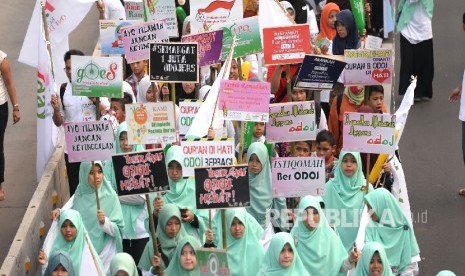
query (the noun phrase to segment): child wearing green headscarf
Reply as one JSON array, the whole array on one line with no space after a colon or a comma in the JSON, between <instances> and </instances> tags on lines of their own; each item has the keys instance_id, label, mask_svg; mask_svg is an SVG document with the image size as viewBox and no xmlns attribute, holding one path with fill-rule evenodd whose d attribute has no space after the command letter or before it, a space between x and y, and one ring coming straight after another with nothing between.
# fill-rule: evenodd
<instances>
[{"instance_id":1,"label":"child wearing green headscarf","mask_svg":"<svg viewBox=\"0 0 465 276\"><path fill-rule=\"evenodd\" d=\"M367 242L374 241L379 242L384 247L391 266L395 275L418 275L419 249L412 225L405 216L400 207L398 202L390 192L383 188L379 188L369 193L365 197L372 220L367 227L365 234L365 239Z\"/></svg>"},{"instance_id":2,"label":"child wearing green headscarf","mask_svg":"<svg viewBox=\"0 0 465 276\"><path fill-rule=\"evenodd\" d=\"M364 197L366 193L373 190L370 183L367 188L365 178L362 169L362 165L360 153L356 152L351 152L341 151L338 167L336 168L334 177L327 182L325 188L325 194L323 198L325 204L326 214L332 214L328 220L329 224L334 226L341 239L347 253L352 248L356 239L359 229L361 216L364 206Z\"/></svg>"},{"instance_id":3,"label":"child wearing green headscarf","mask_svg":"<svg viewBox=\"0 0 465 276\"><path fill-rule=\"evenodd\" d=\"M356 276L371 276L375 275L384 276L393 276L387 256L383 245L377 242L367 242L363 248L360 262L357 265L355 273Z\"/></svg>"},{"instance_id":4,"label":"child wearing green headscarf","mask_svg":"<svg viewBox=\"0 0 465 276\"><path fill-rule=\"evenodd\" d=\"M310 275L326 275L331 276L347 274L347 271L353 268L358 258L357 254L353 252L349 256L340 239L335 232L329 225L325 215L320 205L320 201L317 197L309 196L304 196L299 203L299 210L298 221L291 231L291 235L294 239L297 251L305 267Z\"/></svg>"},{"instance_id":5,"label":"child wearing green headscarf","mask_svg":"<svg viewBox=\"0 0 465 276\"><path fill-rule=\"evenodd\" d=\"M53 253L48 264L47 268L43 274L45 276L54 276L53 272L57 273L54 275L62 275L73 276L77 275L75 274L72 262L69 256L66 252L62 251L58 251L54 253ZM65 271L68 274L64 274Z\"/></svg>"},{"instance_id":6,"label":"child wearing green headscarf","mask_svg":"<svg viewBox=\"0 0 465 276\"><path fill-rule=\"evenodd\" d=\"M290 234L285 232L282 232L275 234L271 240L270 245L265 255L260 271L258 275L263 276L294 276L292 275L306 276L310 275L305 268L301 260L294 244L294 240Z\"/></svg>"},{"instance_id":7,"label":"child wearing green headscarf","mask_svg":"<svg viewBox=\"0 0 465 276\"><path fill-rule=\"evenodd\" d=\"M123 252L115 255L111 262L110 267L109 275L112 276L116 276L118 272L119 273L125 273L129 276L138 276L137 266L135 264L134 260L131 255Z\"/></svg>"}]
</instances>

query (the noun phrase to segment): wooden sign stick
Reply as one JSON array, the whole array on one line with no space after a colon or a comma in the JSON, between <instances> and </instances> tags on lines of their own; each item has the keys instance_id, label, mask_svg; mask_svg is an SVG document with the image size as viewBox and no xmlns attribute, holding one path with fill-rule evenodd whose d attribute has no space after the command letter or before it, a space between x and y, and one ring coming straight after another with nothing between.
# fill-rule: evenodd
<instances>
[{"instance_id":1,"label":"wooden sign stick","mask_svg":"<svg viewBox=\"0 0 465 276\"><path fill-rule=\"evenodd\" d=\"M145 194L146 200L146 204L149 217L149 221L150 229L152 237L152 241L154 250L154 255L157 256L159 255L158 249L157 238L154 224L153 215L151 207L149 193ZM160 267L156 267L155 269L158 273L160 268Z\"/></svg>"},{"instance_id":2,"label":"wooden sign stick","mask_svg":"<svg viewBox=\"0 0 465 276\"><path fill-rule=\"evenodd\" d=\"M223 249L227 250L227 242L226 237L227 239L226 230L226 224L225 213L225 209L221 209L221 215L222 227L222 231Z\"/></svg>"}]
</instances>

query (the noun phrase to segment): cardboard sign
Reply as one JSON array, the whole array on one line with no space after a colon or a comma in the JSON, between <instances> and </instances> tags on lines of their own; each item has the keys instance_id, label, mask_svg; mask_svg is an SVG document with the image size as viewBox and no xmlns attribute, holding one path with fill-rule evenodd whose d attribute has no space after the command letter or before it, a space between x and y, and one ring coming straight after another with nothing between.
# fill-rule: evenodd
<instances>
[{"instance_id":1,"label":"cardboard sign","mask_svg":"<svg viewBox=\"0 0 465 276\"><path fill-rule=\"evenodd\" d=\"M226 250L217 249L211 248L199 248L195 250L197 259L200 269L200 275L205 276L230 276L230 271L229 269Z\"/></svg>"},{"instance_id":2,"label":"cardboard sign","mask_svg":"<svg viewBox=\"0 0 465 276\"><path fill-rule=\"evenodd\" d=\"M93 161L98 160L109 160L115 152L114 141L115 143L114 133L109 121L106 120L102 121L97 121L73 123L64 123L66 145L68 153L69 162Z\"/></svg>"},{"instance_id":3,"label":"cardboard sign","mask_svg":"<svg viewBox=\"0 0 465 276\"><path fill-rule=\"evenodd\" d=\"M280 158L273 158L272 163L272 173L273 193L273 197L299 197L307 195L320 196L323 194L325 183L325 163L323 158L317 157L284 157Z\"/></svg>"},{"instance_id":4,"label":"cardboard sign","mask_svg":"<svg viewBox=\"0 0 465 276\"><path fill-rule=\"evenodd\" d=\"M180 100L179 104L180 112L180 118L179 131L180 135L185 135L188 131L193 121L195 116L203 103L203 101L199 100L194 100L186 99L184 100Z\"/></svg>"},{"instance_id":5,"label":"cardboard sign","mask_svg":"<svg viewBox=\"0 0 465 276\"><path fill-rule=\"evenodd\" d=\"M101 57L81 56L71 55L72 69L71 73L72 87L72 95L75 96L100 97L119 98L123 98L122 83L123 79L122 58L117 56L109 57Z\"/></svg>"},{"instance_id":6,"label":"cardboard sign","mask_svg":"<svg viewBox=\"0 0 465 276\"><path fill-rule=\"evenodd\" d=\"M166 27L169 37L178 37L178 31L177 22L175 1L171 0L143 0L144 9L145 15L145 21L162 21Z\"/></svg>"},{"instance_id":7,"label":"cardboard sign","mask_svg":"<svg viewBox=\"0 0 465 276\"><path fill-rule=\"evenodd\" d=\"M394 154L397 145L395 137L395 128L396 116L389 114L362 113L345 112L343 122L343 149L346 150L368 153L390 154Z\"/></svg>"},{"instance_id":8,"label":"cardboard sign","mask_svg":"<svg viewBox=\"0 0 465 276\"><path fill-rule=\"evenodd\" d=\"M269 102L271 87L270 83L266 82L254 82L230 80L221 80L220 85L219 106L222 110L223 119L228 120L243 121L268 122Z\"/></svg>"},{"instance_id":9,"label":"cardboard sign","mask_svg":"<svg viewBox=\"0 0 465 276\"><path fill-rule=\"evenodd\" d=\"M376 50L381 49L383 40L382 38L375 36L368 35L366 38L365 43L365 49Z\"/></svg>"},{"instance_id":10,"label":"cardboard sign","mask_svg":"<svg viewBox=\"0 0 465 276\"><path fill-rule=\"evenodd\" d=\"M203 33L194 35L183 36L181 40L183 42L198 42L198 48L199 66L203 66L212 64L217 63L221 60L222 44L223 38L223 30L215 30L217 31L207 32Z\"/></svg>"},{"instance_id":11,"label":"cardboard sign","mask_svg":"<svg viewBox=\"0 0 465 276\"><path fill-rule=\"evenodd\" d=\"M269 120L266 126L266 137L268 142L304 141L311 140L315 140L317 127L315 120L315 105L313 101L308 101L304 102L284 103L274 104L270 104L269 109Z\"/></svg>"},{"instance_id":12,"label":"cardboard sign","mask_svg":"<svg viewBox=\"0 0 465 276\"><path fill-rule=\"evenodd\" d=\"M112 158L118 194L120 196L138 194L143 194L169 190L169 186L168 177L165 164L164 155L162 150L153 151L114 155Z\"/></svg>"},{"instance_id":13,"label":"cardboard sign","mask_svg":"<svg viewBox=\"0 0 465 276\"><path fill-rule=\"evenodd\" d=\"M223 23L214 25L213 28L223 30L223 44L222 55L221 59L226 60L229 53L232 42L234 35L236 35L236 41L233 54L233 58L242 57L248 55L262 52L262 47L259 24L258 21L258 16L257 16L247 18L235 21L230 21Z\"/></svg>"},{"instance_id":14,"label":"cardboard sign","mask_svg":"<svg viewBox=\"0 0 465 276\"><path fill-rule=\"evenodd\" d=\"M164 144L176 142L176 135L175 122L173 110L173 102L158 102L156 103L134 104L125 104L126 115L126 119L128 126L128 138L129 144Z\"/></svg>"},{"instance_id":15,"label":"cardboard sign","mask_svg":"<svg viewBox=\"0 0 465 276\"><path fill-rule=\"evenodd\" d=\"M131 63L144 60L148 60L150 56L150 43L159 42L168 42L169 40L168 31L167 33L166 27L163 22L159 21L151 21L130 26L122 28L123 40L123 44L125 52L125 56L127 63Z\"/></svg>"},{"instance_id":16,"label":"cardboard sign","mask_svg":"<svg viewBox=\"0 0 465 276\"><path fill-rule=\"evenodd\" d=\"M332 89L333 86L337 81L345 66L345 62L321 56L306 55L304 59L299 71L297 79L296 86L297 87L305 89Z\"/></svg>"},{"instance_id":17,"label":"cardboard sign","mask_svg":"<svg viewBox=\"0 0 465 276\"><path fill-rule=\"evenodd\" d=\"M124 55L124 49L121 31L121 28L135 24L140 21L122 20L99 20L100 30L100 35L101 53L104 55L117 55L115 54Z\"/></svg>"},{"instance_id":18,"label":"cardboard sign","mask_svg":"<svg viewBox=\"0 0 465 276\"><path fill-rule=\"evenodd\" d=\"M234 139L184 139L180 142L183 149L184 157L184 162L183 176L187 177L190 176L194 176L194 168L203 167L227 166L234 164L235 150Z\"/></svg>"},{"instance_id":19,"label":"cardboard sign","mask_svg":"<svg viewBox=\"0 0 465 276\"><path fill-rule=\"evenodd\" d=\"M224 0L220 1L216 0L196 0L190 2L191 30L191 34L195 34L213 30L212 26L216 24L231 21L239 20L243 18L243 2L235 0Z\"/></svg>"},{"instance_id":20,"label":"cardboard sign","mask_svg":"<svg viewBox=\"0 0 465 276\"><path fill-rule=\"evenodd\" d=\"M199 168L195 168L196 196L196 205L197 209L209 209L243 207L250 207L250 193L249 186L248 165L242 165L238 166Z\"/></svg>"},{"instance_id":21,"label":"cardboard sign","mask_svg":"<svg viewBox=\"0 0 465 276\"><path fill-rule=\"evenodd\" d=\"M245 123L244 134L244 140L243 152L249 148L251 144L253 139L253 135L255 124L255 122L247 122Z\"/></svg>"},{"instance_id":22,"label":"cardboard sign","mask_svg":"<svg viewBox=\"0 0 465 276\"><path fill-rule=\"evenodd\" d=\"M387 84L392 82L393 67L392 56L392 50L386 49L379 50L345 50L344 56L346 64L344 72L344 84L347 85L359 84L364 85L372 85Z\"/></svg>"},{"instance_id":23,"label":"cardboard sign","mask_svg":"<svg viewBox=\"0 0 465 276\"><path fill-rule=\"evenodd\" d=\"M308 24L303 24L299 25L295 25L282 27L264 28L263 31L263 45L264 61L266 65L272 65L296 63L301 63L306 55L310 54L311 52L310 32Z\"/></svg>"},{"instance_id":24,"label":"cardboard sign","mask_svg":"<svg viewBox=\"0 0 465 276\"><path fill-rule=\"evenodd\" d=\"M124 0L124 5L126 13L126 19L129 20L144 20L143 5L142 0Z\"/></svg>"},{"instance_id":25,"label":"cardboard sign","mask_svg":"<svg viewBox=\"0 0 465 276\"><path fill-rule=\"evenodd\" d=\"M150 80L166 82L199 82L199 71L197 50L198 48L197 43L156 43L151 44L150 55L149 70Z\"/></svg>"}]
</instances>

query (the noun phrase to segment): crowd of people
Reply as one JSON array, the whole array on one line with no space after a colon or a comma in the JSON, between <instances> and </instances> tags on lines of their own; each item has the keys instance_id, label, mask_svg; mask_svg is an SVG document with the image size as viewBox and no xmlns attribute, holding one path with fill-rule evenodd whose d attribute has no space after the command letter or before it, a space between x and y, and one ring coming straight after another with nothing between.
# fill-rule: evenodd
<instances>
[{"instance_id":1,"label":"crowd of people","mask_svg":"<svg viewBox=\"0 0 465 276\"><path fill-rule=\"evenodd\" d=\"M290 141L276 144L268 150L265 123L254 123L252 144L246 149L239 142L242 131L240 123L225 120L219 128L209 128L206 138L234 138L236 145L236 159L248 165L251 207L226 209L224 213L214 209L212 213L196 208L195 179L183 177L184 154L181 146L160 144L140 145L129 144L125 104L173 101L178 105L181 99L207 99L218 69L229 64L215 64L202 69L199 83L184 83L174 86L151 81L147 73L148 60L128 64L131 72L123 84L124 98L92 98L71 96L71 55L85 55L80 50L70 50L64 55L65 69L69 79L52 98L53 120L58 127L67 122L110 120L115 128L115 148L117 154L163 148L170 191L149 195L152 213L148 214L145 196L140 195L118 196L116 177L111 160L71 163L66 152L65 157L71 197L65 206L52 212L53 224L46 241L50 246L38 253L38 262L42 265L44 275L64 275L54 273L61 271L73 275L201 275L196 253L199 248L226 249L230 275L419 275L420 251L409 215L400 207L399 200L391 190L394 182L392 158L385 162L377 182L369 184L366 178L372 167L366 168L367 153L344 151L342 129L344 112L387 113L383 85L361 86L346 86L342 83L336 83L331 91L309 90L296 87L296 75L301 65L297 64L263 67L261 53L233 59L230 64L229 80L267 81L271 83L271 103L314 101L317 109L315 119L318 133L315 141ZM366 1L365 10L368 24L361 33L357 28L349 0L280 1L285 15L297 23L310 23L312 53L327 56L344 54L344 50L364 48L363 38L368 34L380 36L383 29L383 7L376 1ZM415 59L401 67L401 95L407 90L408 82L403 81L403 75L418 74L419 88L414 92L418 101L431 98L433 70L427 55L432 54L432 32L424 32L425 22L431 26L433 0L402 0L400 4L401 53ZM322 197L309 195L291 199L273 197L271 156L276 157L321 157L325 163L325 193ZM96 4L101 19L125 19L123 0L100 0ZM178 26L181 35L190 35L189 1L176 0L176 6L184 11L184 16L178 13ZM244 17L260 15L259 0L244 0ZM250 61L252 70L247 76L240 68L244 61ZM170 98L170 89L175 89L176 97ZM358 249L360 233L364 246ZM416 59L421 59L423 65L418 69ZM325 100L320 100L323 93L331 95ZM149 215L153 220L154 230L149 225ZM376 160L377 155L371 154L371 160ZM282 214L277 219L272 213ZM227 224L222 228L222 218Z\"/></svg>"}]
</instances>

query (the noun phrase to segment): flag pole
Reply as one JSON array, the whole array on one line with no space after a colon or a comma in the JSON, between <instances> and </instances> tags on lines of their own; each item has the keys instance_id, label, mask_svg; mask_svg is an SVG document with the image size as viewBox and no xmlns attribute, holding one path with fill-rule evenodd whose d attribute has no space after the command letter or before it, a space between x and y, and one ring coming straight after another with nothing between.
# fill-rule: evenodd
<instances>
[{"instance_id":1,"label":"flag pole","mask_svg":"<svg viewBox=\"0 0 465 276\"><path fill-rule=\"evenodd\" d=\"M49 31L46 22L45 4L42 0L41 3L41 10L43 27L46 41L47 49L48 54L50 59L51 72L53 77L54 77L54 72L52 56L51 49L51 45L49 35Z\"/></svg>"}]
</instances>

